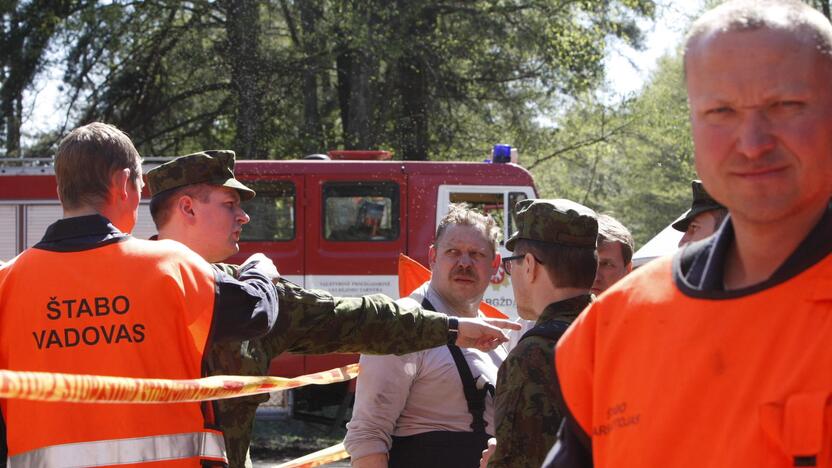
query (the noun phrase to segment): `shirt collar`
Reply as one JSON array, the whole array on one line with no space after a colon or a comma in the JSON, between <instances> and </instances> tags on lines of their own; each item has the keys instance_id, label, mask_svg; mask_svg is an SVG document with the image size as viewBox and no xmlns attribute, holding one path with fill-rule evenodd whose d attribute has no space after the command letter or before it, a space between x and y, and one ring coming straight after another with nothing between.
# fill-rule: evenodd
<instances>
[{"instance_id":1,"label":"shirt collar","mask_svg":"<svg viewBox=\"0 0 832 468\"><path fill-rule=\"evenodd\" d=\"M443 299L429 281L425 291L425 296L428 300L435 308L437 312L445 313L446 315L455 316L459 316L458 312L449 306ZM480 311L478 311L478 316L482 316L484 314Z\"/></svg>"},{"instance_id":2,"label":"shirt collar","mask_svg":"<svg viewBox=\"0 0 832 468\"><path fill-rule=\"evenodd\" d=\"M60 219L48 227L43 238L34 248L55 251L76 251L87 250L111 243L122 241L130 237L129 235L120 231L105 217L98 214Z\"/></svg>"},{"instance_id":3,"label":"shirt collar","mask_svg":"<svg viewBox=\"0 0 832 468\"><path fill-rule=\"evenodd\" d=\"M720 229L711 237L688 245L675 255L673 263L673 273L675 281L680 290L689 296L714 299L739 297L772 287L797 275L819 262L832 252L832 200L822 217L795 250L773 274L770 278L756 285L737 290L725 291L723 279L724 267L729 249L735 238L732 220L729 216Z\"/></svg>"},{"instance_id":4,"label":"shirt collar","mask_svg":"<svg viewBox=\"0 0 832 468\"><path fill-rule=\"evenodd\" d=\"M553 320L563 320L571 322L592 302L592 296L589 294L582 294L550 304L544 309L536 323L541 323Z\"/></svg>"}]
</instances>

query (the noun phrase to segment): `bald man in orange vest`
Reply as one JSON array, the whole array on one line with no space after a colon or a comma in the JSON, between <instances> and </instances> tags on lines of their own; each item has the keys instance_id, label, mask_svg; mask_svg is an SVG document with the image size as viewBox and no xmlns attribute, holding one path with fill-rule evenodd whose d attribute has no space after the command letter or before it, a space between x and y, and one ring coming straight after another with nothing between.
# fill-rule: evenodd
<instances>
[{"instance_id":1,"label":"bald man in orange vest","mask_svg":"<svg viewBox=\"0 0 832 468\"><path fill-rule=\"evenodd\" d=\"M832 209L832 26L821 13L798 1L729 1L708 12L693 25L687 40L684 57L697 171L707 192L729 209L729 216L714 236L686 245L674 257L655 260L613 286L580 316L556 347L557 382L566 419L560 438L544 467L763 467L830 466L832 460Z\"/></svg>"}]
</instances>

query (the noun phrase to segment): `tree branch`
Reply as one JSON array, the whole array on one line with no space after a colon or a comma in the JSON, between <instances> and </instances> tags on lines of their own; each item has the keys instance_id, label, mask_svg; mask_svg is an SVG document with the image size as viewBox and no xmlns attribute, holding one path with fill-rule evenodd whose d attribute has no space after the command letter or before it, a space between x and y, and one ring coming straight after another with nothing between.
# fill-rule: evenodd
<instances>
[{"instance_id":1,"label":"tree branch","mask_svg":"<svg viewBox=\"0 0 832 468\"><path fill-rule=\"evenodd\" d=\"M563 148L561 148L546 156L537 159L526 168L530 170L542 163L560 156L561 155L582 148L594 145L607 140L612 136L631 125L635 120L630 120L606 132L602 131L600 135L585 140L579 141Z\"/></svg>"}]
</instances>

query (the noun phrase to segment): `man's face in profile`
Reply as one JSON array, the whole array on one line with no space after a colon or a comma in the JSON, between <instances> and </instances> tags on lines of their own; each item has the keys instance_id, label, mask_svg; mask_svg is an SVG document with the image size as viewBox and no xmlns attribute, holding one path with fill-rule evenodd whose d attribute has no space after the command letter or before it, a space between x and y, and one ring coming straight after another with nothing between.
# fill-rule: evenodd
<instances>
[{"instance_id":1,"label":"man's face in profile","mask_svg":"<svg viewBox=\"0 0 832 468\"><path fill-rule=\"evenodd\" d=\"M239 251L239 241L243 225L249 222L250 218L240 206L240 196L238 192L231 188L219 186L213 186L210 191L209 196L203 201L197 197L193 198L193 207L195 214L193 228L197 239L191 248L210 262L221 262Z\"/></svg>"}]
</instances>

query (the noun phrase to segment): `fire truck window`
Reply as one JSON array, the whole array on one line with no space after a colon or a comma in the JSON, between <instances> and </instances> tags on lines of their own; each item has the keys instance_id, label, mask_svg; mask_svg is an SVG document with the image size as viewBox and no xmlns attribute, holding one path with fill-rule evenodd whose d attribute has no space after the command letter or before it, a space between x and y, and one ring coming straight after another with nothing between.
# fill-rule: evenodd
<instances>
[{"instance_id":1,"label":"fire truck window","mask_svg":"<svg viewBox=\"0 0 832 468\"><path fill-rule=\"evenodd\" d=\"M293 183L286 181L244 181L245 184L255 190L257 194L255 198L242 203L242 207L251 218L250 222L244 226L241 236L241 241L287 241L295 238L295 187Z\"/></svg>"},{"instance_id":2,"label":"fire truck window","mask_svg":"<svg viewBox=\"0 0 832 468\"><path fill-rule=\"evenodd\" d=\"M393 182L338 182L325 184L323 188L324 211L323 216L323 235L326 240L335 241L389 241L399 238L399 202L399 185Z\"/></svg>"},{"instance_id":3,"label":"fire truck window","mask_svg":"<svg viewBox=\"0 0 832 468\"><path fill-rule=\"evenodd\" d=\"M528 198L526 194L522 192L510 192L509 195L509 223L507 231L509 237L515 230L516 223L515 214L515 205L520 201L524 200Z\"/></svg>"},{"instance_id":4,"label":"fire truck window","mask_svg":"<svg viewBox=\"0 0 832 468\"><path fill-rule=\"evenodd\" d=\"M501 231L504 229L504 199L503 192L493 193L471 193L459 192L450 194L450 203L465 203L471 208L476 210L484 214L489 215L495 220L500 227Z\"/></svg>"}]
</instances>

